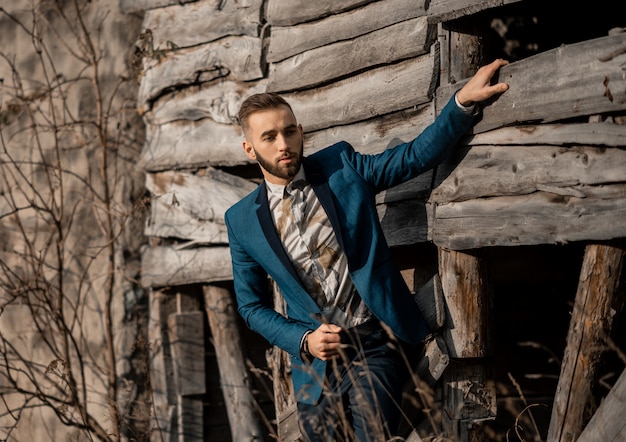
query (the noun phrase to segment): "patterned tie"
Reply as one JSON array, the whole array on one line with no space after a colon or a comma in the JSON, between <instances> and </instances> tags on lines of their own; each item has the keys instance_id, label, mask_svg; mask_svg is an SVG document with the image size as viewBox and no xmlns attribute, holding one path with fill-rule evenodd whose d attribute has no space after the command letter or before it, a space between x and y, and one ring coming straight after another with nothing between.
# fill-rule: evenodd
<instances>
[{"instance_id":1,"label":"patterned tie","mask_svg":"<svg viewBox=\"0 0 626 442\"><path fill-rule=\"evenodd\" d=\"M291 208L295 223L302 230L302 223L304 216L305 207L304 198L304 194L303 190L306 185L306 181L303 178L299 180L293 181L286 186L285 191L287 195L291 201Z\"/></svg>"}]
</instances>

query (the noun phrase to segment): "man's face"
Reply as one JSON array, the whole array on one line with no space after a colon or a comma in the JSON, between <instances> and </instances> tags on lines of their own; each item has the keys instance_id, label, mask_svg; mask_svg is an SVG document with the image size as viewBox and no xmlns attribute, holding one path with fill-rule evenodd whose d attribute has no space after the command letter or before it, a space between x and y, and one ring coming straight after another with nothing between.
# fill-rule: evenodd
<instances>
[{"instance_id":1,"label":"man's face","mask_svg":"<svg viewBox=\"0 0 626 442\"><path fill-rule=\"evenodd\" d=\"M303 131L292 112L285 105L278 108L254 113L248 117L248 128L243 145L244 151L249 158L258 162L265 179L270 183L287 185L300 168L303 152Z\"/></svg>"}]
</instances>

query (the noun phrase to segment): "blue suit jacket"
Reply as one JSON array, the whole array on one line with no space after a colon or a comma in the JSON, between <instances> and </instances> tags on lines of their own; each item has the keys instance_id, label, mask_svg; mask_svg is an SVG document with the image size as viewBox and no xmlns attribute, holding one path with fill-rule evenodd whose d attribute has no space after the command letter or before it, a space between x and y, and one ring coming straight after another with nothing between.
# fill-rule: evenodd
<instances>
[{"instance_id":1,"label":"blue suit jacket","mask_svg":"<svg viewBox=\"0 0 626 442\"><path fill-rule=\"evenodd\" d=\"M473 123L474 117L463 113L451 99L435 122L411 142L402 144L376 155L364 155L357 152L346 142L341 142L302 159L306 176L327 214L340 244L347 256L351 278L360 296L375 316L390 327L399 339L416 344L428 334L425 322L390 253L376 212L375 197L377 193L414 177L441 162ZM239 312L247 326L290 354L292 359L292 377L297 400L314 405L321 395L326 363L318 359L309 364L301 360L300 341L306 331L315 329L320 325L321 311L312 298L305 290L280 242L269 209L265 183L229 209L225 216L229 237L235 290ZM286 302L286 318L273 309L273 297L268 276L278 284Z\"/></svg>"}]
</instances>

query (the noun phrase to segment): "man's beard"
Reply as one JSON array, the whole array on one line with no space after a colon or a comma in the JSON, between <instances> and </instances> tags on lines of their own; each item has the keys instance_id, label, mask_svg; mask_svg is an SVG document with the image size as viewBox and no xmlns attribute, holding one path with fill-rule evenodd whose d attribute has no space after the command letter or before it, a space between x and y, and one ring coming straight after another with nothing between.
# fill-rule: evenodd
<instances>
[{"instance_id":1,"label":"man's beard","mask_svg":"<svg viewBox=\"0 0 626 442\"><path fill-rule=\"evenodd\" d=\"M294 160L289 164L283 166L276 162L272 162L266 159L255 150L256 159L259 165L270 174L279 178L289 180L294 177L300 168L302 155L302 147L299 154L290 157Z\"/></svg>"}]
</instances>

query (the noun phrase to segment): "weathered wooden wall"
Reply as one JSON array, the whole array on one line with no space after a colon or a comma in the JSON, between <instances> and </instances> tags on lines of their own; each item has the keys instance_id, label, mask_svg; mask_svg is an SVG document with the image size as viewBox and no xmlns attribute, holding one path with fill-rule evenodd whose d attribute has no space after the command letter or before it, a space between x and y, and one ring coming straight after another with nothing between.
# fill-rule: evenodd
<instances>
[{"instance_id":1,"label":"weathered wooden wall","mask_svg":"<svg viewBox=\"0 0 626 442\"><path fill-rule=\"evenodd\" d=\"M146 124L148 134L139 165L146 173L146 184L153 197L145 233L154 239L143 256L142 285L156 289L191 284L209 284L232 279L223 216L225 209L255 187L259 180L241 149L242 134L235 121L239 105L249 94L271 90L285 95L305 130L305 153L312 153L340 139L348 140L362 153L375 153L411 139L428 125L452 94L484 59L468 50L468 42L479 42L477 37L450 30L446 21L473 16L520 0L370 0L350 1L260 0L179 2L171 0L122 0L128 11L145 10L144 31L138 43L145 63L137 104ZM378 195L379 213L390 246L408 246L430 241L443 249L461 251L493 246L512 246L607 240L626 236L626 125L620 124L626 114L626 79L624 75L626 32L604 37L551 49L503 68L499 77L511 85L510 91L484 109L483 116L453 158L426 174Z\"/></svg>"}]
</instances>

